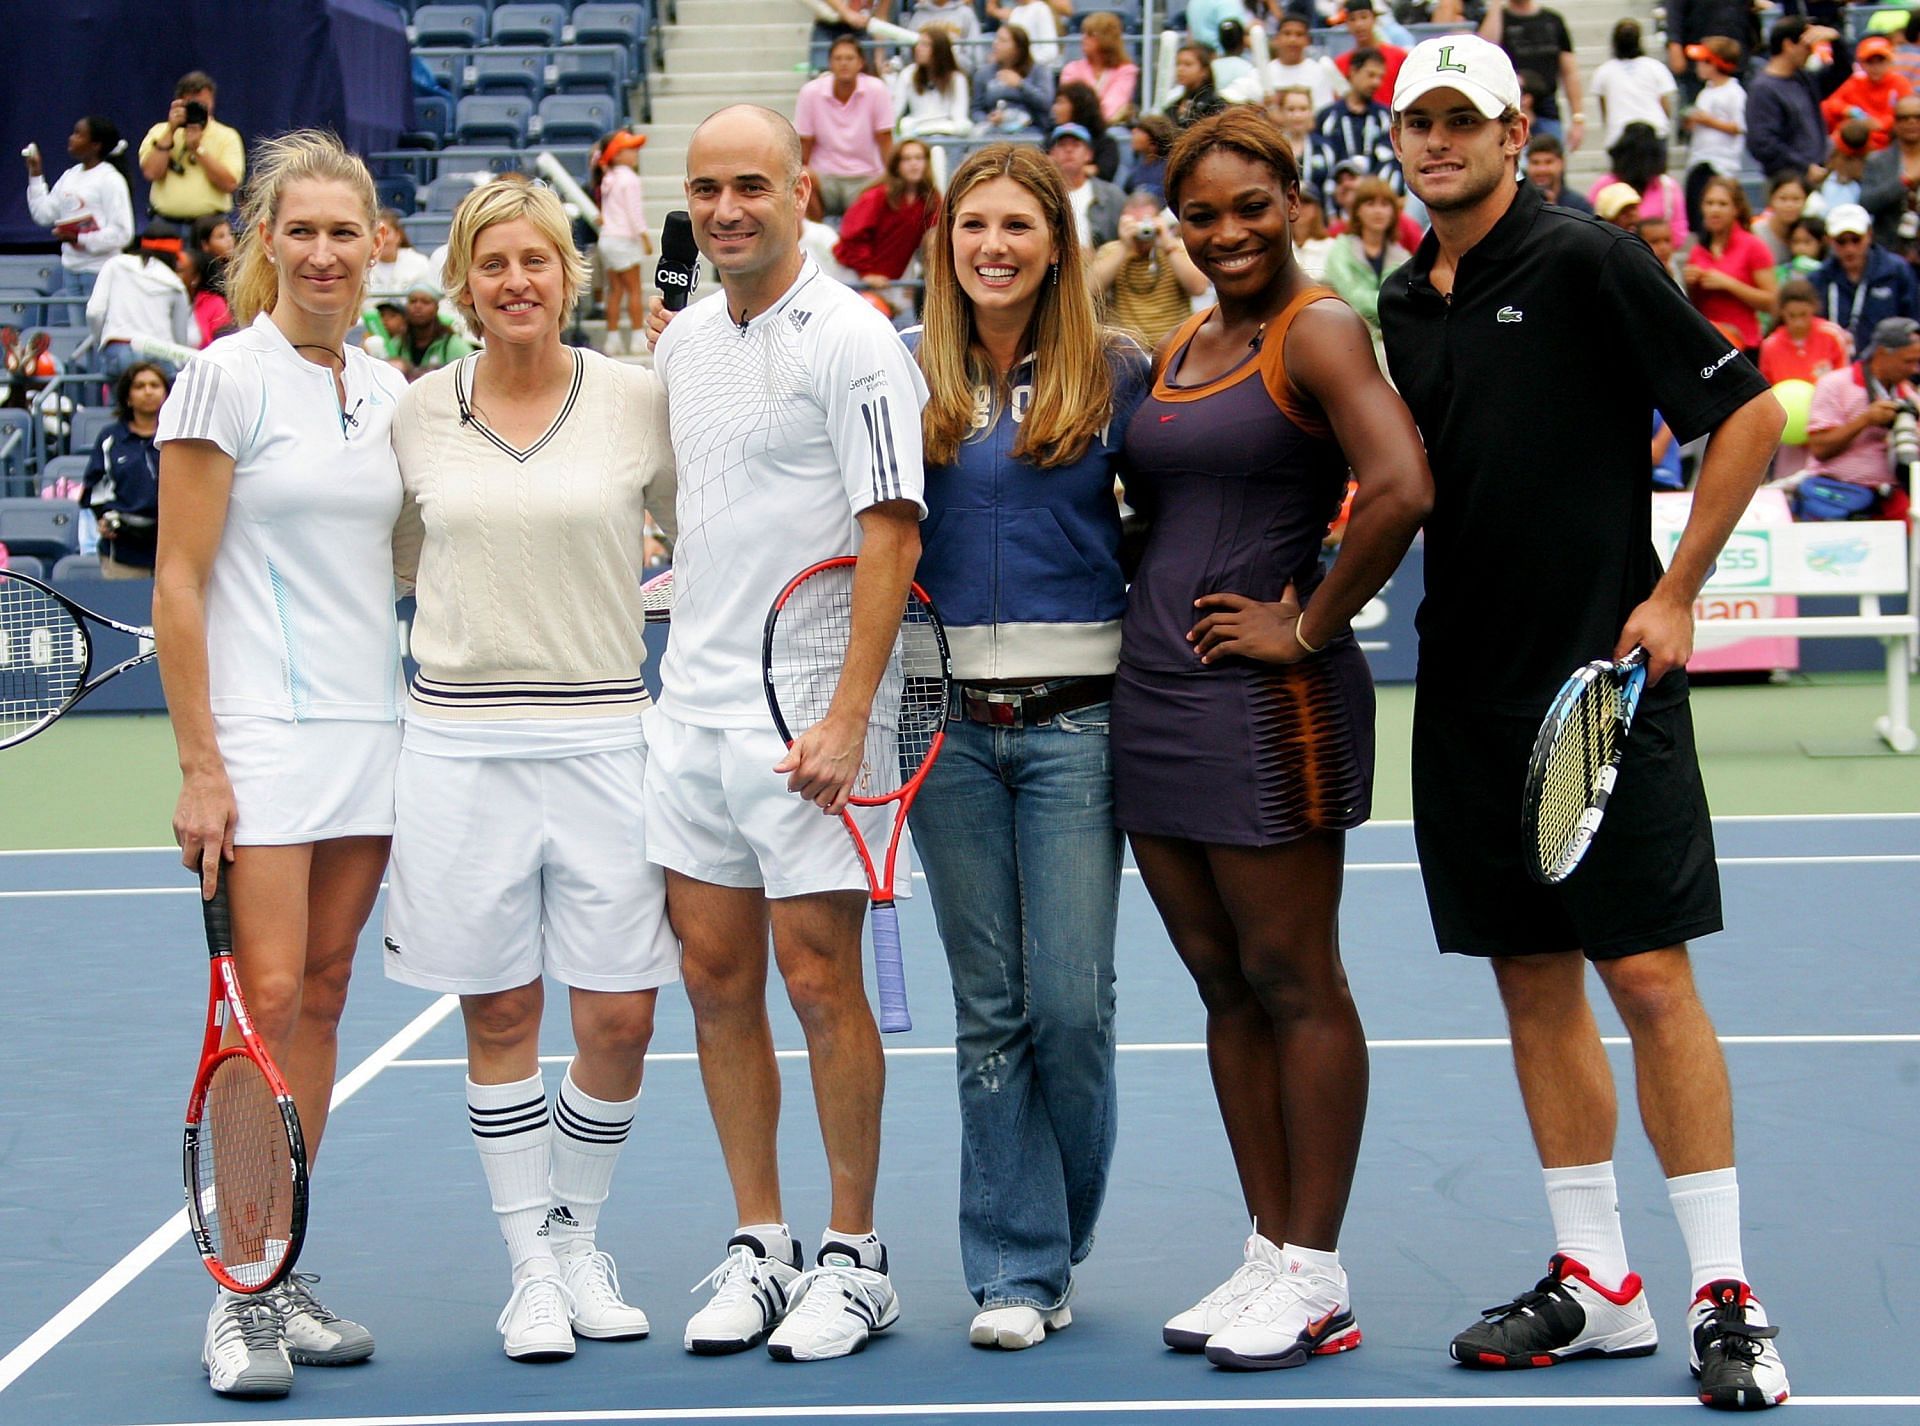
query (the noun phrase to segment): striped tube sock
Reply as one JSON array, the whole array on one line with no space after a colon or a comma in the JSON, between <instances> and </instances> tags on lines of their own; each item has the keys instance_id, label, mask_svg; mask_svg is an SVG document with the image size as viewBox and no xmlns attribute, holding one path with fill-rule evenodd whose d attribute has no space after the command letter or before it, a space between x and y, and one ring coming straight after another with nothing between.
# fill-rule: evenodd
<instances>
[{"instance_id":1,"label":"striped tube sock","mask_svg":"<svg viewBox=\"0 0 1920 1426\"><path fill-rule=\"evenodd\" d=\"M602 1101L587 1094L578 1087L569 1068L555 1101L550 1170L552 1208L547 1227L554 1254L563 1261L574 1254L592 1250L600 1209L608 1197L618 1157L630 1131L639 1094L620 1102Z\"/></svg>"},{"instance_id":2,"label":"striped tube sock","mask_svg":"<svg viewBox=\"0 0 1920 1426\"><path fill-rule=\"evenodd\" d=\"M534 1276L558 1274L558 1267L544 1231L551 1200L548 1178L550 1119L542 1079L537 1074L515 1083L480 1085L468 1078L466 1085L471 1129L510 1258L516 1284Z\"/></svg>"},{"instance_id":3,"label":"striped tube sock","mask_svg":"<svg viewBox=\"0 0 1920 1426\"><path fill-rule=\"evenodd\" d=\"M1724 1279L1747 1282L1741 1244L1740 1195L1734 1167L1668 1178L1667 1187L1691 1262L1693 1287L1696 1293L1706 1284Z\"/></svg>"}]
</instances>

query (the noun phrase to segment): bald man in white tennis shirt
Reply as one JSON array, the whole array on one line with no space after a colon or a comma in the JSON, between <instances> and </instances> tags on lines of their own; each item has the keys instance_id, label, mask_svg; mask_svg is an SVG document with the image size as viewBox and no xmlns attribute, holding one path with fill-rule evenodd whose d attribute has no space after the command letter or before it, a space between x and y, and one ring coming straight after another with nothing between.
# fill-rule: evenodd
<instances>
[{"instance_id":1,"label":"bald man in white tennis shirt","mask_svg":"<svg viewBox=\"0 0 1920 1426\"><path fill-rule=\"evenodd\" d=\"M847 1355L898 1316L885 1248L872 1230L884 1064L862 977L861 944L868 883L838 813L859 770L870 705L893 643L920 547L923 380L889 323L852 291L822 273L797 245L811 187L791 124L770 110L738 105L715 113L697 131L688 154L687 194L698 248L720 273L723 288L679 314L658 341L655 366L666 386L679 486L673 634L662 667L663 699L649 718L648 858L667 869L669 915L680 938L705 1087L735 1194L739 1225L711 1279L715 1295L687 1326L685 1346L698 1354L742 1351L765 1337L776 1360L813 1360ZM814 561L857 552L847 664L827 716L786 749L770 721L762 689L760 647L766 612L785 583ZM805 1032L833 1194L829 1220L811 1272L782 1212L776 1145L781 1091L766 1008L768 925L786 990Z\"/></svg>"}]
</instances>

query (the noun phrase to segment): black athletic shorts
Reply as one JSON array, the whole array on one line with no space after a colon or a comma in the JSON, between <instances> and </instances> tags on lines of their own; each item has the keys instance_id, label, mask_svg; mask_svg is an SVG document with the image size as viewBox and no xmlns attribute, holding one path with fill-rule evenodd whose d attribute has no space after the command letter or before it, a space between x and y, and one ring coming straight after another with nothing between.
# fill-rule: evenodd
<instances>
[{"instance_id":1,"label":"black athletic shorts","mask_svg":"<svg viewBox=\"0 0 1920 1426\"><path fill-rule=\"evenodd\" d=\"M1413 733L1412 783L1416 844L1436 939L1442 952L1495 957L1581 949L1590 960L1616 958L1673 945L1722 929L1722 910L1710 819L1698 765L1689 706L1684 699L1660 710L1642 706L1635 719L1618 779L1599 832L1580 866L1559 886L1535 883L1522 860L1522 791L1539 720L1490 715L1469 705L1422 696L1417 701Z\"/></svg>"}]
</instances>

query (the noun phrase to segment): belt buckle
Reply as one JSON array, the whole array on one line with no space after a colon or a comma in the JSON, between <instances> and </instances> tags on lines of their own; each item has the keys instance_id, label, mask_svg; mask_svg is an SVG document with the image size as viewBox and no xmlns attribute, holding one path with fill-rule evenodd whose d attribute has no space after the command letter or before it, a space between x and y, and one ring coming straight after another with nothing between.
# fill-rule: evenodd
<instances>
[{"instance_id":1,"label":"belt buckle","mask_svg":"<svg viewBox=\"0 0 1920 1426\"><path fill-rule=\"evenodd\" d=\"M965 694L968 715L971 720L994 726L1018 726L1022 721L1023 694L1011 692L967 690Z\"/></svg>"}]
</instances>

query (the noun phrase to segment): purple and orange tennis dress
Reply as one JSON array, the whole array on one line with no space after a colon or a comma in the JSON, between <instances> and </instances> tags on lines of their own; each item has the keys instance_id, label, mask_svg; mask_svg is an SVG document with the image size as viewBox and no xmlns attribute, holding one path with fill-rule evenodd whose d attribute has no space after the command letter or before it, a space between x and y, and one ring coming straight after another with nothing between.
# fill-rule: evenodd
<instances>
[{"instance_id":1,"label":"purple and orange tennis dress","mask_svg":"<svg viewBox=\"0 0 1920 1426\"><path fill-rule=\"evenodd\" d=\"M1128 500L1149 519L1148 545L1129 593L1110 729L1117 823L1128 832L1239 846L1274 846L1317 830L1352 828L1369 817L1373 769L1374 698L1369 667L1350 631L1293 665L1270 665L1234 656L1204 666L1185 637L1202 614L1193 604L1203 594L1230 591L1265 603L1279 600L1290 581L1304 603L1318 584L1321 543L1344 498L1349 464L1320 415L1304 405L1285 377L1283 352L1290 322L1309 303L1338 296L1325 286L1305 289L1272 321L1242 363L1215 380L1186 386L1179 381L1189 345L1207 313L1185 322L1127 432Z\"/></svg>"}]
</instances>

